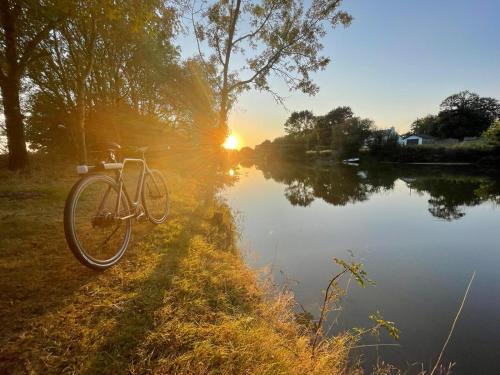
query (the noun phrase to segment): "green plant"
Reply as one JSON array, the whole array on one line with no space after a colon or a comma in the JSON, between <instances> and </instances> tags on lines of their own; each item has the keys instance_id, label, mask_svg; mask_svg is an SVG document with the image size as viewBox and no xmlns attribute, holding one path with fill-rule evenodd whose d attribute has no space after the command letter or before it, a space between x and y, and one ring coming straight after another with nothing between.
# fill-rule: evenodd
<instances>
[{"instance_id":1,"label":"green plant","mask_svg":"<svg viewBox=\"0 0 500 375\"><path fill-rule=\"evenodd\" d=\"M324 331L323 327L329 312L333 310L332 307L346 291L339 287L338 281L342 276L347 274L354 278L358 284L362 287L376 284L373 280L369 279L362 263L352 261L350 262L334 257L333 259L336 264L340 266L342 270L330 279L325 294L318 322L315 324L311 347L313 356L316 350L321 346L324 341ZM357 339L361 336L367 333L378 335L381 329L385 329L392 338L399 340L400 331L396 327L394 322L385 320L379 312L375 313L368 317L375 322L375 325L366 329L355 329L353 337Z\"/></svg>"},{"instance_id":2,"label":"green plant","mask_svg":"<svg viewBox=\"0 0 500 375\"><path fill-rule=\"evenodd\" d=\"M500 120L499 120L495 122L484 132L483 131L482 137L486 139L488 143L495 145L500 145Z\"/></svg>"}]
</instances>

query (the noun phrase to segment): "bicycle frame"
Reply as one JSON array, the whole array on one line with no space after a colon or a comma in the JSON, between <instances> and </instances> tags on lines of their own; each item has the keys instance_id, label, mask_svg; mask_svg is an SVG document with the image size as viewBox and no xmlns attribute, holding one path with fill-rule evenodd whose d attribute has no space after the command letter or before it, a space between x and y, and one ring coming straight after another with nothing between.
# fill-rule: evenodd
<instances>
[{"instance_id":1,"label":"bicycle frame","mask_svg":"<svg viewBox=\"0 0 500 375\"><path fill-rule=\"evenodd\" d=\"M130 218L137 217L137 218L144 215L144 210L141 203L141 196L144 183L145 175L150 173L150 170L145 160L144 159L130 158L126 158L121 162L122 166L117 175L117 181L119 184L119 190L115 207L115 211L114 215L115 219L126 220ZM134 201L131 200L126 188L124 188L123 171L127 162L132 163L138 163L142 165L139 179L138 179L135 197ZM133 214L123 217L119 217L121 199L120 199L122 192L123 192L129 204L135 212Z\"/></svg>"},{"instance_id":2,"label":"bicycle frame","mask_svg":"<svg viewBox=\"0 0 500 375\"><path fill-rule=\"evenodd\" d=\"M121 163L102 163L101 168L97 168L94 166L89 166L83 165L77 166L77 172L80 174L85 174L91 171L98 170L112 170L116 171L116 182L119 186L118 194L115 205L115 211L112 217L116 220L127 220L134 217L138 218L143 216L145 213L141 200L142 192L144 186L145 176L151 173L151 172L145 160L140 158L124 158ZM137 163L141 165L140 176L137 182L137 186L134 200L131 199L126 188L125 189L123 178L123 171L127 163ZM127 200L127 202L134 212L132 214L122 217L119 216L122 192ZM106 200L111 188L108 188L101 201L98 208L98 212L100 212ZM153 182L159 192L159 189L153 176Z\"/></svg>"}]
</instances>

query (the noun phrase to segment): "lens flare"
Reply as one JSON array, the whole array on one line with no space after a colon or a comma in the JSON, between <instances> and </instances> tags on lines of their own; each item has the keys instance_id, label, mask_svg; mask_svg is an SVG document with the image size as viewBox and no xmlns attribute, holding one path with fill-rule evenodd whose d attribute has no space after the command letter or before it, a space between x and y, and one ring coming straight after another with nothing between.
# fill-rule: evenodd
<instances>
[{"instance_id":1,"label":"lens flare","mask_svg":"<svg viewBox=\"0 0 500 375\"><path fill-rule=\"evenodd\" d=\"M224 148L229 150L233 150L237 149L239 145L239 141L236 136L231 134L226 139L223 145Z\"/></svg>"}]
</instances>

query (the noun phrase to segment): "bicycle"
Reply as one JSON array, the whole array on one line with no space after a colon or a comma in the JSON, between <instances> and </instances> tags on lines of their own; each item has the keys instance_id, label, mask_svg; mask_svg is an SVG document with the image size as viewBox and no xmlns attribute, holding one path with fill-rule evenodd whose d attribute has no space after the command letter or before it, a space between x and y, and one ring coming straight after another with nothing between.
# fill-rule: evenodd
<instances>
[{"instance_id":1,"label":"bicycle","mask_svg":"<svg viewBox=\"0 0 500 375\"><path fill-rule=\"evenodd\" d=\"M121 148L117 143L107 144L106 161L100 162L93 166L87 165L77 165L77 172L81 177L72 188L67 198L64 211L64 232L69 247L77 259L84 265L96 270L104 270L118 263L127 249L131 237L132 219L148 218L153 224L160 224L166 222L170 207L169 194L165 180L159 171L148 167L144 155L148 148L144 147L135 149L142 154L142 158L124 158L119 162L116 155ZM140 173L137 184L134 200L130 198L123 180L123 171L126 163L137 163L140 167ZM115 174L114 178L104 172L113 171Z\"/></svg>"}]
</instances>

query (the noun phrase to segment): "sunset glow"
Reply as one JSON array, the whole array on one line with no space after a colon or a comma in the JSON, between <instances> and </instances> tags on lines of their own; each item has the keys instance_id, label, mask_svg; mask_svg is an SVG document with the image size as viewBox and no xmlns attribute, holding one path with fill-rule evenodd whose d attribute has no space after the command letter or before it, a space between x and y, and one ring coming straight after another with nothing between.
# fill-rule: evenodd
<instances>
[{"instance_id":1,"label":"sunset glow","mask_svg":"<svg viewBox=\"0 0 500 375\"><path fill-rule=\"evenodd\" d=\"M223 145L224 148L230 150L234 150L238 148L240 143L238 139L235 135L231 134L226 139Z\"/></svg>"}]
</instances>

